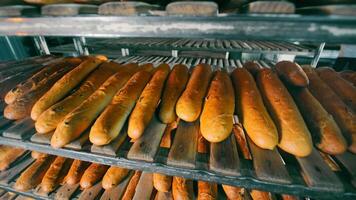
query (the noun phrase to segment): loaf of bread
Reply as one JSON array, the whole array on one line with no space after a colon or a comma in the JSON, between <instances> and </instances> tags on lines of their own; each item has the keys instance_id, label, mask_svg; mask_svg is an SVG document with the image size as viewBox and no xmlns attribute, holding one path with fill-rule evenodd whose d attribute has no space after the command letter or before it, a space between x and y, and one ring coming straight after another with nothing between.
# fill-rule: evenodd
<instances>
[{"instance_id":1,"label":"loaf of bread","mask_svg":"<svg viewBox=\"0 0 356 200\"><path fill-rule=\"evenodd\" d=\"M85 171L80 180L80 186L85 189L91 187L96 183L101 180L104 175L107 171L109 167L109 166L104 165L95 163L92 163Z\"/></svg>"},{"instance_id":2,"label":"loaf of bread","mask_svg":"<svg viewBox=\"0 0 356 200\"><path fill-rule=\"evenodd\" d=\"M235 90L236 104L236 111L248 135L255 144L260 147L264 149L268 149L273 150L278 143L278 133L277 129L268 112L263 102L263 100L252 75L244 68L238 68L233 71L231 75L233 82Z\"/></svg>"},{"instance_id":3,"label":"loaf of bread","mask_svg":"<svg viewBox=\"0 0 356 200\"><path fill-rule=\"evenodd\" d=\"M331 114L342 132L344 137L348 143L350 149L355 149L356 145L356 140L352 136L356 134L356 115L353 110L348 107L330 87L318 76L314 69L308 66L303 66L303 69L306 73L310 81L309 87L308 87L313 96L318 100L327 112Z\"/></svg>"},{"instance_id":4,"label":"loaf of bread","mask_svg":"<svg viewBox=\"0 0 356 200\"><path fill-rule=\"evenodd\" d=\"M116 187L120 182L124 180L124 179L128 174L130 170L128 169L112 166L107 170L102 180L102 186L104 189L108 189Z\"/></svg>"},{"instance_id":5,"label":"loaf of bread","mask_svg":"<svg viewBox=\"0 0 356 200\"><path fill-rule=\"evenodd\" d=\"M201 114L200 121L200 130L202 135L207 141L212 142L220 142L224 140L231 134L233 123L233 115L235 107L234 91L231 80L229 76L226 72L220 71L216 71L213 79L212 79L208 93L205 99L203 110Z\"/></svg>"},{"instance_id":6,"label":"loaf of bread","mask_svg":"<svg viewBox=\"0 0 356 200\"><path fill-rule=\"evenodd\" d=\"M288 88L293 97L308 127L312 134L313 140L316 146L322 151L329 154L333 155L340 154L346 151L347 145L346 141L343 136L338 126L331 115L325 110L319 102L310 92L307 88Z\"/></svg>"},{"instance_id":7,"label":"loaf of bread","mask_svg":"<svg viewBox=\"0 0 356 200\"><path fill-rule=\"evenodd\" d=\"M208 149L210 145L209 145L208 141L204 138L200 132L199 130L197 145L197 152L202 153L207 153L209 150Z\"/></svg>"},{"instance_id":8,"label":"loaf of bread","mask_svg":"<svg viewBox=\"0 0 356 200\"><path fill-rule=\"evenodd\" d=\"M49 155L47 154L35 151L32 151L31 153L31 157L35 159L37 159L42 157L46 157Z\"/></svg>"},{"instance_id":9,"label":"loaf of bread","mask_svg":"<svg viewBox=\"0 0 356 200\"><path fill-rule=\"evenodd\" d=\"M172 190L172 192L174 200L188 200L193 199L194 195L193 186L193 182L190 180L185 179L180 177L173 177Z\"/></svg>"},{"instance_id":10,"label":"loaf of bread","mask_svg":"<svg viewBox=\"0 0 356 200\"><path fill-rule=\"evenodd\" d=\"M91 96L75 109L66 115L62 122L59 123L51 139L51 145L56 148L60 148L74 140L80 136L94 121L104 109L108 105L115 94L126 82L132 75L138 69L137 64L133 64L128 71L122 72L117 73L112 76L99 87Z\"/></svg>"},{"instance_id":11,"label":"loaf of bread","mask_svg":"<svg viewBox=\"0 0 356 200\"><path fill-rule=\"evenodd\" d=\"M98 118L93 125L90 131L89 138L92 143L96 145L104 145L110 143L113 139L117 137L125 122L134 106L142 91L145 87L151 77L151 73L146 71L140 71L133 75L130 79L125 85L114 97L112 101L105 109Z\"/></svg>"},{"instance_id":12,"label":"loaf of bread","mask_svg":"<svg viewBox=\"0 0 356 200\"><path fill-rule=\"evenodd\" d=\"M154 73L151 79L143 90L135 106L130 115L128 123L128 136L133 139L137 139L142 136L146 127L147 127L153 116L158 105L164 85L166 79L168 75L170 70L169 65L165 64L162 64L156 68Z\"/></svg>"},{"instance_id":13,"label":"loaf of bread","mask_svg":"<svg viewBox=\"0 0 356 200\"><path fill-rule=\"evenodd\" d=\"M243 128L241 123L235 123L233 126L233 133L237 142L238 145L237 146L238 148L242 153L243 158L250 160L252 160L252 156L251 156L245 136L245 132Z\"/></svg>"},{"instance_id":14,"label":"loaf of bread","mask_svg":"<svg viewBox=\"0 0 356 200\"><path fill-rule=\"evenodd\" d=\"M188 68L184 65L180 64L176 64L170 73L165 85L160 105L159 113L159 117L162 122L167 124L175 121L177 117L175 110L176 104L186 85L189 77L189 73Z\"/></svg>"},{"instance_id":15,"label":"loaf of bread","mask_svg":"<svg viewBox=\"0 0 356 200\"><path fill-rule=\"evenodd\" d=\"M339 72L340 76L344 79L351 83L352 84L356 87L356 73L355 71L347 70L345 71L343 71Z\"/></svg>"},{"instance_id":16,"label":"loaf of bread","mask_svg":"<svg viewBox=\"0 0 356 200\"><path fill-rule=\"evenodd\" d=\"M227 185L222 185L222 187L226 195L229 200L243 200L243 194L242 196L243 190L243 189L238 187Z\"/></svg>"},{"instance_id":17,"label":"loaf of bread","mask_svg":"<svg viewBox=\"0 0 356 200\"><path fill-rule=\"evenodd\" d=\"M335 71L332 68L328 67L320 67L322 68L317 68L316 70L319 76L342 100L355 112L356 112L356 87L352 84L345 80Z\"/></svg>"},{"instance_id":18,"label":"loaf of bread","mask_svg":"<svg viewBox=\"0 0 356 200\"><path fill-rule=\"evenodd\" d=\"M256 190L252 190L250 193L251 196L253 200L272 200L271 194L268 192Z\"/></svg>"},{"instance_id":19,"label":"loaf of bread","mask_svg":"<svg viewBox=\"0 0 356 200\"><path fill-rule=\"evenodd\" d=\"M172 177L167 175L156 173L154 173L153 176L153 184L156 190L162 192L166 192L170 191L172 184Z\"/></svg>"},{"instance_id":20,"label":"loaf of bread","mask_svg":"<svg viewBox=\"0 0 356 200\"><path fill-rule=\"evenodd\" d=\"M26 150L18 148L11 147L9 150L6 150L6 153L0 153L0 171L1 171L5 170L9 168L11 164L24 154L26 151Z\"/></svg>"},{"instance_id":21,"label":"loaf of bread","mask_svg":"<svg viewBox=\"0 0 356 200\"><path fill-rule=\"evenodd\" d=\"M176 112L177 116L185 121L190 122L197 120L200 115L203 105L203 101L208 90L209 85L212 74L212 70L210 66L206 64L199 64L195 66L186 87L184 91L178 100L176 106Z\"/></svg>"},{"instance_id":22,"label":"loaf of bread","mask_svg":"<svg viewBox=\"0 0 356 200\"><path fill-rule=\"evenodd\" d=\"M49 91L48 91L36 102L31 111L31 119L35 120L46 110L64 97L74 89L87 75L98 67L103 61L103 60L94 57L90 57L85 60L78 66L69 72L54 84Z\"/></svg>"},{"instance_id":23,"label":"loaf of bread","mask_svg":"<svg viewBox=\"0 0 356 200\"><path fill-rule=\"evenodd\" d=\"M60 157L58 156L53 162L45 174L43 178L41 183L41 187L42 191L48 194L49 193L55 190L58 185L63 181L63 179L67 173L73 160L68 158Z\"/></svg>"},{"instance_id":24,"label":"loaf of bread","mask_svg":"<svg viewBox=\"0 0 356 200\"><path fill-rule=\"evenodd\" d=\"M310 133L297 107L288 91L275 73L270 69L265 69L261 70L257 76L257 82L262 95L264 99L270 114L276 125L279 132L280 137L280 141L278 146L285 151L296 156L302 157L307 156L311 153L312 149L312 141Z\"/></svg>"},{"instance_id":25,"label":"loaf of bread","mask_svg":"<svg viewBox=\"0 0 356 200\"><path fill-rule=\"evenodd\" d=\"M278 74L282 80L294 86L301 87L307 87L309 83L309 81L307 76L300 66L296 63L295 63L288 61L279 61L275 66L275 68Z\"/></svg>"},{"instance_id":26,"label":"loaf of bread","mask_svg":"<svg viewBox=\"0 0 356 200\"><path fill-rule=\"evenodd\" d=\"M13 89L8 92L5 97L5 101L8 105L9 104L13 103L15 100L20 98L24 95L25 95L30 91L37 87L37 86L40 82L48 77L52 74L64 67L71 64L72 63L78 65L80 64L81 60L82 59L76 58L64 58L57 62L52 63L46 66L32 76L28 79L24 81L19 84Z\"/></svg>"},{"instance_id":27,"label":"loaf of bread","mask_svg":"<svg viewBox=\"0 0 356 200\"><path fill-rule=\"evenodd\" d=\"M82 176L87 168L89 167L90 163L88 162L83 161L79 160L74 160L63 182L69 185L73 185L79 183Z\"/></svg>"},{"instance_id":28,"label":"loaf of bread","mask_svg":"<svg viewBox=\"0 0 356 200\"><path fill-rule=\"evenodd\" d=\"M47 78L42 80L37 86L33 88L24 95L17 99L12 103L6 106L5 110L4 111L4 116L8 119L10 119L15 120L24 118L30 115L33 106L39 98L51 88L53 84L65 74L72 69L78 65L75 61L74 63L70 63L59 70L52 74Z\"/></svg>"},{"instance_id":29,"label":"loaf of bread","mask_svg":"<svg viewBox=\"0 0 356 200\"><path fill-rule=\"evenodd\" d=\"M218 199L218 188L216 183L212 183L203 181L198 181L198 195L197 200L214 200Z\"/></svg>"},{"instance_id":30,"label":"loaf of bread","mask_svg":"<svg viewBox=\"0 0 356 200\"><path fill-rule=\"evenodd\" d=\"M132 200L133 196L134 196L136 187L139 181L140 177L142 173L141 171L135 171L135 173L130 180L128 186L127 186L123 196L122 196L121 200Z\"/></svg>"},{"instance_id":31,"label":"loaf of bread","mask_svg":"<svg viewBox=\"0 0 356 200\"><path fill-rule=\"evenodd\" d=\"M76 91L59 102L55 104L41 114L38 118L35 124L35 127L38 133L46 133L54 130L57 126L64 118L67 114L73 110L78 106L93 93L98 89L103 82L116 72L122 70L126 70L118 64L114 62L105 62L100 65L97 69L92 72L88 77L80 86Z\"/></svg>"},{"instance_id":32,"label":"loaf of bread","mask_svg":"<svg viewBox=\"0 0 356 200\"><path fill-rule=\"evenodd\" d=\"M262 65L261 67L260 64L254 61L247 61L249 62L245 62L243 66L243 68L247 69L251 75L256 76L260 69L262 69Z\"/></svg>"},{"instance_id":33,"label":"loaf of bread","mask_svg":"<svg viewBox=\"0 0 356 200\"><path fill-rule=\"evenodd\" d=\"M46 172L50 166L55 157L53 156L49 156L47 157L43 157L38 159L28 167L25 171L21 173L20 177L17 179L15 184L14 185L14 189L21 191L27 191L34 188L41 183L41 181Z\"/></svg>"}]
</instances>

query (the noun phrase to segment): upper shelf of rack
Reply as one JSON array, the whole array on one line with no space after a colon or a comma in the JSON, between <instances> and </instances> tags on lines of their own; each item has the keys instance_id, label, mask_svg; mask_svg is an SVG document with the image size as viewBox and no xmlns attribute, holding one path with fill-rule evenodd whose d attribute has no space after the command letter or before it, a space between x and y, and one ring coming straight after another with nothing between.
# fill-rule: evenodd
<instances>
[{"instance_id":1,"label":"upper shelf of rack","mask_svg":"<svg viewBox=\"0 0 356 200\"><path fill-rule=\"evenodd\" d=\"M48 36L74 36L97 37L162 37L207 38L251 39L252 40L273 40L296 41L322 42L335 43L356 43L356 18L344 16L312 16L290 15L272 15L260 14L258 15L241 15L210 17L189 17L167 16L132 16L128 17L106 16L98 16L52 17L12 18L0 18L0 35L25 36L33 36L37 35Z\"/></svg>"}]
</instances>

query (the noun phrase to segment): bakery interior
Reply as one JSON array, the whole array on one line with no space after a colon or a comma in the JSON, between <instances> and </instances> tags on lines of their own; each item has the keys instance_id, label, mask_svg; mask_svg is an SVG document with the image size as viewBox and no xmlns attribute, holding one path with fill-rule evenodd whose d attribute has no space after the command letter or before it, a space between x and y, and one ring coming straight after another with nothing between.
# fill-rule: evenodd
<instances>
[{"instance_id":1,"label":"bakery interior","mask_svg":"<svg viewBox=\"0 0 356 200\"><path fill-rule=\"evenodd\" d=\"M309 0L271 1L257 0L176 1L50 0L0 0L0 200L48 199L115 200L316 200L332 199L356 200L356 0Z\"/></svg>"}]
</instances>

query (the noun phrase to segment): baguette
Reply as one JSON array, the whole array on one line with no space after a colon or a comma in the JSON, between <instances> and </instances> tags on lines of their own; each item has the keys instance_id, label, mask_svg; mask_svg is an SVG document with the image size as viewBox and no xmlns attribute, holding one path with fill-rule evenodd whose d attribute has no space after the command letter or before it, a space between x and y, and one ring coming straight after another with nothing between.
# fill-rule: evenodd
<instances>
[{"instance_id":1,"label":"baguette","mask_svg":"<svg viewBox=\"0 0 356 200\"><path fill-rule=\"evenodd\" d=\"M128 123L128 136L133 139L138 139L143 134L145 129L151 120L154 114L156 108L159 102L165 81L168 75L170 70L169 65L165 64L161 64L160 66L156 68L154 73L151 79L143 90L135 106L130 115Z\"/></svg>"},{"instance_id":2,"label":"baguette","mask_svg":"<svg viewBox=\"0 0 356 200\"><path fill-rule=\"evenodd\" d=\"M124 180L130 171L129 169L120 168L120 167L111 166L105 174L102 180L102 187L105 189L109 189L115 187L123 180Z\"/></svg>"},{"instance_id":3,"label":"baguette","mask_svg":"<svg viewBox=\"0 0 356 200\"><path fill-rule=\"evenodd\" d=\"M167 192L171 189L172 183L172 177L167 175L156 173L154 173L153 176L153 184L156 190L162 192Z\"/></svg>"},{"instance_id":4,"label":"baguette","mask_svg":"<svg viewBox=\"0 0 356 200\"><path fill-rule=\"evenodd\" d=\"M187 180L183 178L179 177L173 177L172 189L173 199L176 200L189 200L193 199L194 195L193 187L193 183L191 180Z\"/></svg>"},{"instance_id":5,"label":"baguette","mask_svg":"<svg viewBox=\"0 0 356 200\"><path fill-rule=\"evenodd\" d=\"M20 177L17 179L15 184L14 185L14 189L21 191L27 191L34 188L41 183L41 181L47 170L50 166L53 160L54 160L54 156L49 156L47 157L43 157L38 159L28 167L25 171L21 173Z\"/></svg>"},{"instance_id":6,"label":"baguette","mask_svg":"<svg viewBox=\"0 0 356 200\"><path fill-rule=\"evenodd\" d=\"M306 73L310 81L309 87L308 87L313 96L317 99L327 112L331 114L335 120L341 131L349 146L349 150L356 148L356 138L351 136L356 135L356 115L338 96L317 74L312 68L307 66L303 66L303 69Z\"/></svg>"},{"instance_id":7,"label":"baguette","mask_svg":"<svg viewBox=\"0 0 356 200\"><path fill-rule=\"evenodd\" d=\"M104 145L110 143L113 139L117 137L124 124L135 104L139 96L149 80L151 76L151 73L146 71L140 71L135 74L125 85L114 97L112 101L105 109L95 122L90 131L89 138L92 143L96 145Z\"/></svg>"},{"instance_id":8,"label":"baguette","mask_svg":"<svg viewBox=\"0 0 356 200\"><path fill-rule=\"evenodd\" d=\"M322 106L318 101L310 92L307 88L290 88L289 90L298 106L299 109L313 136L313 141L320 150L326 153L333 155L340 154L346 151L347 145L346 141L343 136L339 128L333 118Z\"/></svg>"},{"instance_id":9,"label":"baguette","mask_svg":"<svg viewBox=\"0 0 356 200\"><path fill-rule=\"evenodd\" d=\"M218 199L218 188L216 183L211 183L202 181L198 181L198 195L197 200L214 200Z\"/></svg>"},{"instance_id":10,"label":"baguette","mask_svg":"<svg viewBox=\"0 0 356 200\"><path fill-rule=\"evenodd\" d=\"M307 76L300 66L296 63L295 63L288 61L279 61L275 66L275 68L278 74L282 80L294 86L301 87L307 87L309 83L309 80Z\"/></svg>"},{"instance_id":11,"label":"baguette","mask_svg":"<svg viewBox=\"0 0 356 200\"><path fill-rule=\"evenodd\" d=\"M58 185L60 184L68 171L71 164L73 160L71 159L66 158L57 156L45 174L42 180L41 184L41 188L45 193L49 193L55 190Z\"/></svg>"},{"instance_id":12,"label":"baguette","mask_svg":"<svg viewBox=\"0 0 356 200\"><path fill-rule=\"evenodd\" d=\"M242 196L243 190L243 189L238 187L227 185L222 185L222 187L228 199L229 200L243 200L243 194Z\"/></svg>"},{"instance_id":13,"label":"baguette","mask_svg":"<svg viewBox=\"0 0 356 200\"><path fill-rule=\"evenodd\" d=\"M8 119L16 120L24 118L30 115L33 106L39 98L51 88L54 83L70 70L77 66L77 63L70 63L64 67L54 73L47 78L41 81L36 87L32 89L20 98L16 99L12 104L7 105L4 111L4 116Z\"/></svg>"},{"instance_id":14,"label":"baguette","mask_svg":"<svg viewBox=\"0 0 356 200\"><path fill-rule=\"evenodd\" d=\"M80 180L80 184L81 188L85 189L93 186L96 182L100 181L108 169L110 167L108 166L95 163L92 163L85 171Z\"/></svg>"},{"instance_id":15,"label":"baguette","mask_svg":"<svg viewBox=\"0 0 356 200\"><path fill-rule=\"evenodd\" d=\"M38 159L43 157L47 157L48 155L49 154L41 153L36 151L32 151L31 153L31 157L35 159Z\"/></svg>"},{"instance_id":16,"label":"baguette","mask_svg":"<svg viewBox=\"0 0 356 200\"><path fill-rule=\"evenodd\" d=\"M312 145L311 136L309 131L297 107L289 93L276 74L272 72L272 69L265 69L261 70L257 76L258 85L266 104L268 109L271 114L274 121L275 122L281 138L278 146L285 151L296 156L302 157L307 156L311 153L312 149Z\"/></svg>"},{"instance_id":17,"label":"baguette","mask_svg":"<svg viewBox=\"0 0 356 200\"><path fill-rule=\"evenodd\" d=\"M188 68L184 65L180 64L176 64L173 68L169 75L168 79L167 79L160 104L159 117L162 122L167 124L171 123L175 121L177 117L175 110L175 108L176 104L186 85L189 77L189 73Z\"/></svg>"},{"instance_id":18,"label":"baguette","mask_svg":"<svg viewBox=\"0 0 356 200\"><path fill-rule=\"evenodd\" d=\"M79 66L73 69L54 84L49 91L48 91L36 102L31 111L31 119L35 120L46 110L64 97L70 92L91 72L97 68L97 67L104 61L98 58L91 57L82 62Z\"/></svg>"},{"instance_id":19,"label":"baguette","mask_svg":"<svg viewBox=\"0 0 356 200\"><path fill-rule=\"evenodd\" d=\"M352 84L345 80L336 72L331 68L327 67L320 67L322 68L317 68L316 71L321 79L343 100L345 104L349 106L355 113L356 111L356 87L352 85Z\"/></svg>"},{"instance_id":20,"label":"baguette","mask_svg":"<svg viewBox=\"0 0 356 200\"><path fill-rule=\"evenodd\" d=\"M349 70L345 70L347 71L343 71L339 72L340 76L344 79L351 83L352 84L356 87L356 72Z\"/></svg>"},{"instance_id":21,"label":"baguette","mask_svg":"<svg viewBox=\"0 0 356 200\"><path fill-rule=\"evenodd\" d=\"M137 69L138 68L136 64L132 64L128 71L118 72L112 76L99 87L91 96L75 109L66 115L63 121L59 123L51 139L51 146L57 148L62 147L80 136L82 132L86 130L99 115L110 102L112 98L115 94L126 82Z\"/></svg>"},{"instance_id":22,"label":"baguette","mask_svg":"<svg viewBox=\"0 0 356 200\"><path fill-rule=\"evenodd\" d=\"M13 89L8 92L5 97L5 101L8 105L9 104L13 103L15 100L20 98L36 87L40 82L48 77L52 74L64 67L71 64L72 63L76 65L80 65L81 59L77 58L65 58L57 62L53 63L52 63L46 66L32 76L28 79L19 84Z\"/></svg>"},{"instance_id":23,"label":"baguette","mask_svg":"<svg viewBox=\"0 0 356 200\"><path fill-rule=\"evenodd\" d=\"M251 196L253 200L272 200L271 194L268 192L256 190L252 190L250 193Z\"/></svg>"},{"instance_id":24,"label":"baguette","mask_svg":"<svg viewBox=\"0 0 356 200\"><path fill-rule=\"evenodd\" d=\"M64 181L63 182L69 185L73 185L79 183L80 180L86 169L89 167L90 163L88 162L83 161L79 160L74 160L70 168L68 173L64 179Z\"/></svg>"},{"instance_id":25,"label":"baguette","mask_svg":"<svg viewBox=\"0 0 356 200\"><path fill-rule=\"evenodd\" d=\"M100 87L100 85L112 75L116 72L124 70L119 64L112 62L106 62L102 64L88 76L88 77L75 92L59 102L55 104L41 114L38 118L35 124L35 127L38 133L47 133L54 130L57 126L69 112L73 110L78 106L93 93L94 93L96 89Z\"/></svg>"},{"instance_id":26,"label":"baguette","mask_svg":"<svg viewBox=\"0 0 356 200\"><path fill-rule=\"evenodd\" d=\"M207 141L212 142L220 142L224 140L231 134L233 123L233 115L235 107L234 96L234 91L231 80L229 76L226 72L221 71L217 71L212 81L206 98L203 109L200 119L200 130L202 135Z\"/></svg>"},{"instance_id":27,"label":"baguette","mask_svg":"<svg viewBox=\"0 0 356 200\"><path fill-rule=\"evenodd\" d=\"M134 196L136 187L140 179L140 177L142 173L141 171L135 171L135 173L130 180L128 186L127 186L123 196L122 196L121 200L132 200L133 196Z\"/></svg>"},{"instance_id":28,"label":"baguette","mask_svg":"<svg viewBox=\"0 0 356 200\"><path fill-rule=\"evenodd\" d=\"M260 69L261 71L262 67L261 65L260 67L260 64L254 61L247 61L249 62L245 62L243 66L243 68L245 68L251 75L256 76Z\"/></svg>"},{"instance_id":29,"label":"baguette","mask_svg":"<svg viewBox=\"0 0 356 200\"><path fill-rule=\"evenodd\" d=\"M235 90L236 104L236 110L243 125L248 135L255 144L261 148L273 150L278 143L278 132L276 127L265 107L264 103L255 81L251 74L247 70L243 68L237 68L231 74L234 85Z\"/></svg>"},{"instance_id":30,"label":"baguette","mask_svg":"<svg viewBox=\"0 0 356 200\"><path fill-rule=\"evenodd\" d=\"M190 122L197 120L200 115L202 108L204 99L207 92L210 81L212 75L212 71L210 66L206 64L199 64L194 68L186 87L184 91L178 100L176 106L176 112L177 116L185 121Z\"/></svg>"},{"instance_id":31,"label":"baguette","mask_svg":"<svg viewBox=\"0 0 356 200\"><path fill-rule=\"evenodd\" d=\"M8 169L13 162L15 161L26 152L26 150L18 148L15 148L11 147L11 149L4 154L0 156L0 171L2 171Z\"/></svg>"}]
</instances>

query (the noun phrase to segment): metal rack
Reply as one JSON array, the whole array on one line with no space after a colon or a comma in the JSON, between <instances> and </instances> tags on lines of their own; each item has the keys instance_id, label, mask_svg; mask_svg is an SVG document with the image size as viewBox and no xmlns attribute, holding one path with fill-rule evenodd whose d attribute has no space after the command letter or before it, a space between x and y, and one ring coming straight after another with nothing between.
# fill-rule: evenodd
<instances>
[{"instance_id":1,"label":"metal rack","mask_svg":"<svg viewBox=\"0 0 356 200\"><path fill-rule=\"evenodd\" d=\"M222 143L210 144L210 153L200 153L188 149L195 146L196 139L186 141L184 134L188 134L192 138L198 137L196 129L190 127L198 127L197 123L179 123L175 133L171 148L164 148L159 145L167 125L160 122L154 117L142 137L133 143L126 137L125 129L111 144L102 147L98 147L88 143L88 134L84 134L77 140L60 149L53 149L49 144L51 133L42 135L35 133L33 122L29 119L14 122L4 119L0 119L1 125L0 144L9 145L45 153L109 165L114 165L126 168L152 172L156 172L176 176L180 176L192 179L209 181L249 188L254 188L279 193L284 193L317 198L333 198L352 199L356 198L355 179L354 168L355 156L348 153L335 157L326 155L326 159L316 150L309 156L305 158L298 158L284 153L277 150L271 151L261 149L256 146L244 135L248 144L253 161L243 158L233 135ZM164 62L171 64L182 63L192 66L198 63L208 63L215 67L229 68L242 65L239 60L231 60L204 58L182 58L149 56L145 57L137 56L121 57L115 61L123 63L127 62L152 63L157 64ZM335 164L339 169L334 171L325 163L325 159ZM185 150L174 148L183 145ZM269 65L265 62L260 62L264 67ZM187 152L194 152L187 157ZM173 156L182 154L185 156ZM226 158L227 154L232 157Z\"/></svg>"}]
</instances>

